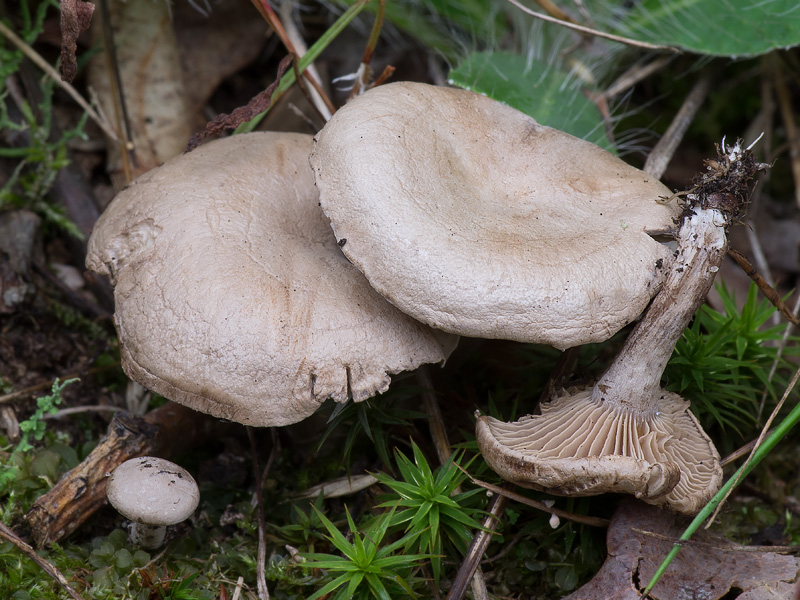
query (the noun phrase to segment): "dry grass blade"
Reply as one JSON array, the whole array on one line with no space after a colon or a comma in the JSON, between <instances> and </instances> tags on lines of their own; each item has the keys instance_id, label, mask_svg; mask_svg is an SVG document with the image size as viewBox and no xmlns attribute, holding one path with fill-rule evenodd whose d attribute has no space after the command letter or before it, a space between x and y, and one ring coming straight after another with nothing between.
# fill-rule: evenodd
<instances>
[{"instance_id":1,"label":"dry grass blade","mask_svg":"<svg viewBox=\"0 0 800 600\"><path fill-rule=\"evenodd\" d=\"M790 164L795 185L795 199L798 206L800 206L800 131L795 121L795 116L796 110L793 106L790 93L786 83L784 71L776 60L775 77L775 90L786 133L787 141L789 145L789 150Z\"/></svg>"},{"instance_id":2,"label":"dry grass blade","mask_svg":"<svg viewBox=\"0 0 800 600\"><path fill-rule=\"evenodd\" d=\"M49 77L67 92L75 101L103 131L108 137L118 143L121 143L119 136L110 126L86 101L72 85L62 80L58 72L35 51L22 40L0 20L0 34L7 39L21 51Z\"/></svg>"},{"instance_id":3,"label":"dry grass blade","mask_svg":"<svg viewBox=\"0 0 800 600\"><path fill-rule=\"evenodd\" d=\"M506 489L475 478L463 469L459 467L469 478L472 483L489 491L520 503L537 509L555 516L590 526L605 528L609 526L610 521L606 519L576 514L550 507L543 503Z\"/></svg>"},{"instance_id":4,"label":"dry grass blade","mask_svg":"<svg viewBox=\"0 0 800 600\"><path fill-rule=\"evenodd\" d=\"M756 445L757 440L751 440L750 442L737 449L720 461L721 466L725 467L729 464L750 453ZM768 431L766 435L771 434L774 430L774 428Z\"/></svg>"},{"instance_id":5,"label":"dry grass blade","mask_svg":"<svg viewBox=\"0 0 800 600\"><path fill-rule=\"evenodd\" d=\"M768 375L768 380L771 381L778 367L784 351L794 330L794 325L788 322L778 346L778 350ZM756 422L760 423L769 393L767 389L764 389L757 414ZM793 314L797 314L800 309L800 295L798 295L792 310Z\"/></svg>"},{"instance_id":6,"label":"dry grass blade","mask_svg":"<svg viewBox=\"0 0 800 600\"><path fill-rule=\"evenodd\" d=\"M265 568L266 564L266 521L263 502L263 483L272 467L278 448L277 435L274 428L270 429L272 437L272 448L263 472L259 470L257 455L257 446L252 427L247 427L247 433L251 448L255 486L254 502L258 521L258 546L257 569L257 590L259 600L269 600L270 596L266 582Z\"/></svg>"},{"instance_id":7,"label":"dry grass blade","mask_svg":"<svg viewBox=\"0 0 800 600\"><path fill-rule=\"evenodd\" d=\"M287 39L292 46L291 52L297 57L292 66L295 70L297 81L310 103L318 112L324 123L330 119L335 109L331 101L322 89L320 82L321 78L316 67L313 63L307 67L308 77L302 77L298 67L299 60L307 53L308 49L306 44L292 18L295 3L291 1L284 1L280 8L282 18L285 23L285 31ZM306 78L312 87L308 92L303 82Z\"/></svg>"},{"instance_id":8,"label":"dry grass blade","mask_svg":"<svg viewBox=\"0 0 800 600\"><path fill-rule=\"evenodd\" d=\"M540 13L531 10L520 3L516 0L507 0L512 4L527 14L544 21L560 25L578 32L592 36L599 37L631 46L653 50L659 50L680 53L679 49L674 47L644 42L620 36L597 30L581 25L559 19Z\"/></svg>"},{"instance_id":9,"label":"dry grass blade","mask_svg":"<svg viewBox=\"0 0 800 600\"><path fill-rule=\"evenodd\" d=\"M682 540L676 537L662 534L634 527L631 531L650 537L671 543L698 548L705 548L717 550L747 553L767 553L790 554L800 552L800 546L744 546L732 543L722 545L694 540Z\"/></svg>"},{"instance_id":10,"label":"dry grass blade","mask_svg":"<svg viewBox=\"0 0 800 600\"><path fill-rule=\"evenodd\" d=\"M692 88L667 130L648 156L643 169L647 173L660 179L667 167L696 114L709 92L712 78L710 74L706 74L699 79Z\"/></svg>"},{"instance_id":11,"label":"dry grass blade","mask_svg":"<svg viewBox=\"0 0 800 600\"><path fill-rule=\"evenodd\" d=\"M75 600L84 600L69 584L67 580L61 572L51 563L41 556L39 556L33 548L23 540L16 535L13 531L4 524L0 522L0 537L8 541L18 548L29 558L33 561L63 588Z\"/></svg>"},{"instance_id":12,"label":"dry grass blade","mask_svg":"<svg viewBox=\"0 0 800 600\"><path fill-rule=\"evenodd\" d=\"M777 404L767 420L758 437L747 459L738 472L739 474L733 484L721 499L717 505L714 511L706 523L705 527L708 528L714 521L722 507L732 491L738 484L742 473L747 472L747 467L750 463L764 440L770 432L770 428L775 418L782 408L800 378L800 367L795 373L790 383L787 387L781 399Z\"/></svg>"},{"instance_id":13,"label":"dry grass blade","mask_svg":"<svg viewBox=\"0 0 800 600\"><path fill-rule=\"evenodd\" d=\"M453 581L447 600L459 600L463 598L470 581L474 581L474 576L478 571L481 560L490 541L496 526L507 505L507 498L503 495L497 495L487 515L482 523L483 530L477 532L469 549ZM475 586L473 582L473 591L475 591Z\"/></svg>"}]
</instances>

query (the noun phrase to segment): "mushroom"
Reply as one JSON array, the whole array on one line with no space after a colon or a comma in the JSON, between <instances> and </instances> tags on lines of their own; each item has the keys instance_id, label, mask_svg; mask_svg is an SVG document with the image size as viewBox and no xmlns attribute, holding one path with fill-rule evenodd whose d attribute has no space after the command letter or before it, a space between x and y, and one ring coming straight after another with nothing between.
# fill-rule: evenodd
<instances>
[{"instance_id":1,"label":"mushroom","mask_svg":"<svg viewBox=\"0 0 800 600\"><path fill-rule=\"evenodd\" d=\"M719 455L682 397L660 389L660 378L677 342L698 307L703 303L727 248L726 229L747 201L747 184L755 172L762 168L740 144L727 149L724 144L716 161L708 161L708 172L696 180L687 201L677 239L678 253L664 285L611 365L594 386L560 395L541 407L541 414L525 417L514 423L504 423L490 417L479 418L476 435L480 450L491 467L506 479L527 487L568 495L591 495L609 491L632 493L649 503L664 506L681 513L694 514L718 491L722 478Z\"/></svg>"},{"instance_id":2,"label":"mushroom","mask_svg":"<svg viewBox=\"0 0 800 600\"><path fill-rule=\"evenodd\" d=\"M402 311L431 326L460 335L550 344L560 349L605 340L639 316L662 284L673 255L655 238L671 230L679 209L656 201L672 192L653 177L632 167L597 146L537 123L532 118L496 101L468 91L404 82L373 88L339 110L316 137L311 160L323 208L338 238L347 240L342 252L363 272L372 286Z\"/></svg>"},{"instance_id":3,"label":"mushroom","mask_svg":"<svg viewBox=\"0 0 800 600\"><path fill-rule=\"evenodd\" d=\"M169 461L159 458L147 456L128 460L117 467L109 477L106 488L106 492L109 502L125 517L131 520L130 541L146 549L154 549L160 547L163 543L167 526L182 522L194 512L199 502L199 489L194 479L185 469Z\"/></svg>"},{"instance_id":4,"label":"mushroom","mask_svg":"<svg viewBox=\"0 0 800 600\"><path fill-rule=\"evenodd\" d=\"M445 360L457 343L457 337L433 330L407 316L386 302L345 258L321 210L308 160L313 138L301 134L253 133L215 141L174 159L140 177L118 195L98 221L88 246L87 267L109 277L115 286L116 318L124 370L131 378L167 398L212 415L254 426L283 426L306 418L326 399L361 401L387 389L394 373Z\"/></svg>"}]
</instances>

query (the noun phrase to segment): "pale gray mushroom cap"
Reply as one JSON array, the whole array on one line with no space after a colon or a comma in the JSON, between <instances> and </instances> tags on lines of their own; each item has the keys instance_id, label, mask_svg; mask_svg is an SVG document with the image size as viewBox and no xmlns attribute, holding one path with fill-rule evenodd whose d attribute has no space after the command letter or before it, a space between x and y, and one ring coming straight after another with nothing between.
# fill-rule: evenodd
<instances>
[{"instance_id":1,"label":"pale gray mushroom cap","mask_svg":"<svg viewBox=\"0 0 800 600\"><path fill-rule=\"evenodd\" d=\"M212 415L255 426L278 426L297 422L313 413L326 398L360 401L387 390L391 374L444 360L454 348L458 338L432 330L408 317L384 300L343 255L320 208L308 157L313 138L298 134L254 133L215 141L174 159L139 178L118 195L99 220L89 243L87 267L109 277L115 286L116 318L124 370L130 377L167 398Z\"/></svg>"},{"instance_id":2,"label":"pale gray mushroom cap","mask_svg":"<svg viewBox=\"0 0 800 600\"><path fill-rule=\"evenodd\" d=\"M318 135L311 157L321 202L347 257L364 273L373 287L406 313L434 327L463 335L543 343L562 348L602 341L636 318L661 286L670 251L650 236L672 229L677 207L656 202L672 193L657 180L590 143L538 124L531 118L503 104L468 91L404 82L374 88L341 108Z\"/></svg>"},{"instance_id":3,"label":"pale gray mushroom cap","mask_svg":"<svg viewBox=\"0 0 800 600\"><path fill-rule=\"evenodd\" d=\"M660 391L658 413L646 415L627 409L614 408L594 397L591 389L565 394L542 406L541 414L524 417L510 424L490 417L479 417L476 432L479 448L490 467L507 480L522 486L570 496L587 496L610 492L633 494L649 503L664 506L685 514L694 514L718 491L722 478L719 453L690 410L688 402L675 393Z\"/></svg>"},{"instance_id":4,"label":"pale gray mushroom cap","mask_svg":"<svg viewBox=\"0 0 800 600\"><path fill-rule=\"evenodd\" d=\"M159 458L146 456L128 460L117 467L107 481L106 493L109 501L122 515L136 523L158 526L167 526L182 522L194 513L199 501L199 489L193 477L183 468L169 461Z\"/></svg>"}]
</instances>

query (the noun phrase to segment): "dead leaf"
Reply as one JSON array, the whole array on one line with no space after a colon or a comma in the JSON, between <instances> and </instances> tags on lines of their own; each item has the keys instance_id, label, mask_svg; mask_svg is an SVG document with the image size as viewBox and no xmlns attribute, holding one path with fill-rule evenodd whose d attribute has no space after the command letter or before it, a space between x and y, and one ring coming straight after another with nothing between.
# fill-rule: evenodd
<instances>
[{"instance_id":1,"label":"dead leaf","mask_svg":"<svg viewBox=\"0 0 800 600\"><path fill-rule=\"evenodd\" d=\"M793 600L800 570L800 559L771 552L754 552L748 547L735 544L722 537L702 530L693 537L690 544L683 548L649 596L654 600L714 600L725 597L741 600ZM630 498L622 502L614 515L607 536L608 558L593 580L563 600L637 600L663 558L672 547L673 541L683 533L688 521L672 513Z\"/></svg>"},{"instance_id":2,"label":"dead leaf","mask_svg":"<svg viewBox=\"0 0 800 600\"><path fill-rule=\"evenodd\" d=\"M215 0L210 16L201 15L189 2L173 3L173 24L180 54L186 100L190 113L197 116L201 126L200 116L209 99L220 83L256 59L261 52L271 32L249 0Z\"/></svg>"},{"instance_id":3,"label":"dead leaf","mask_svg":"<svg viewBox=\"0 0 800 600\"><path fill-rule=\"evenodd\" d=\"M76 53L78 36L90 26L92 16L95 6L82 0L61 0L61 60L60 69L62 80L72 82L77 73Z\"/></svg>"},{"instance_id":4,"label":"dead leaf","mask_svg":"<svg viewBox=\"0 0 800 600\"><path fill-rule=\"evenodd\" d=\"M109 8L114 36L119 77L122 83L135 150L136 163L131 171L132 178L147 171L182 152L193 128L192 116L188 113L180 58L167 2L123 2L119 0L109 0ZM104 113L114 120L120 115L115 97L108 55L104 53L92 59L89 69L89 82L97 94ZM127 182L119 180L122 169L122 153L116 144L109 156L109 169L118 189ZM94 40L102 43L102 27L97 19L92 28Z\"/></svg>"}]
</instances>

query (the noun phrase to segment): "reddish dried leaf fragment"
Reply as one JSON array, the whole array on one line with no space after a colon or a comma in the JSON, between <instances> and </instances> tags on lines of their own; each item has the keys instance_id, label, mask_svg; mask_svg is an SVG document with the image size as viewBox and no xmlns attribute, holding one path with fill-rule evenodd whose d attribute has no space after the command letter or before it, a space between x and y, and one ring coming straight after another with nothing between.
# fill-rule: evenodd
<instances>
[{"instance_id":1,"label":"reddish dried leaf fragment","mask_svg":"<svg viewBox=\"0 0 800 600\"><path fill-rule=\"evenodd\" d=\"M92 16L95 6L82 0L61 0L61 31L62 39L60 72L63 81L70 82L75 78L77 71L76 53L78 36L90 26Z\"/></svg>"},{"instance_id":2,"label":"reddish dried leaf fragment","mask_svg":"<svg viewBox=\"0 0 800 600\"><path fill-rule=\"evenodd\" d=\"M186 148L186 152L190 152L196 148L206 139L227 129L233 129L244 123L249 121L270 107L273 95L279 84L282 76L288 69L295 55L289 54L279 64L276 80L265 89L250 100L247 105L237 108L230 114L220 114L207 124L205 128L191 137Z\"/></svg>"}]
</instances>

